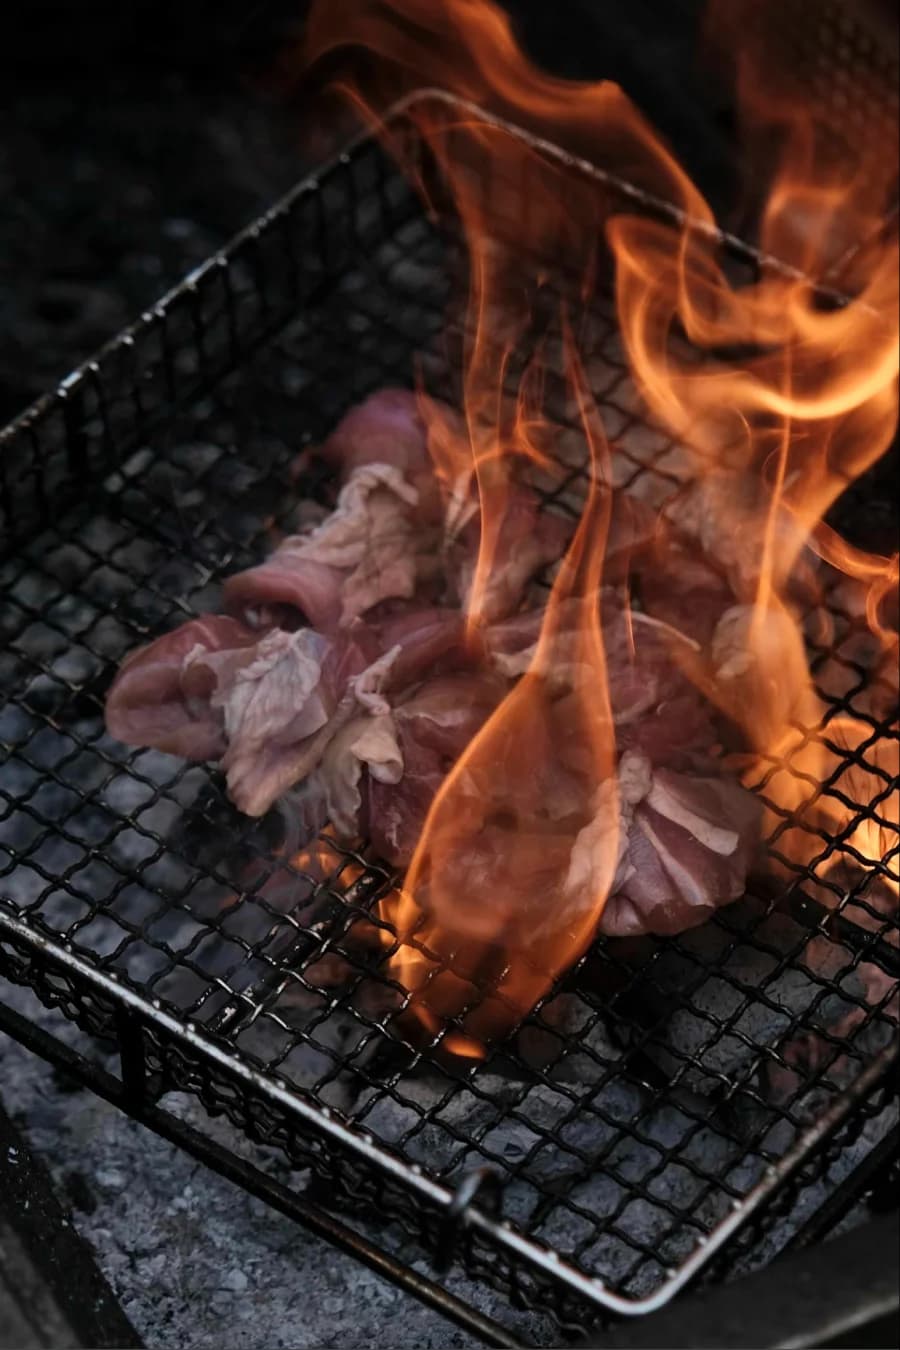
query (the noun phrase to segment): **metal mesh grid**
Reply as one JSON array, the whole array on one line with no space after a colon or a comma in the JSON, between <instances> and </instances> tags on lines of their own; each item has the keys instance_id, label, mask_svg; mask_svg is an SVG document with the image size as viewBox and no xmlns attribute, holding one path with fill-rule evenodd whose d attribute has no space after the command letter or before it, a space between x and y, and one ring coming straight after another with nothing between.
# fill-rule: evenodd
<instances>
[{"instance_id":1,"label":"metal mesh grid","mask_svg":"<svg viewBox=\"0 0 900 1350\"><path fill-rule=\"evenodd\" d=\"M882 882L897 878L897 834L884 803L898 786L868 752L898 731L865 711L866 671L853 654L857 620L837 612L834 639L813 657L846 668L845 690L830 705L868 720L873 735L809 792L844 796L847 770L864 765L872 796L853 803L857 821L879 814L893 846L884 859L862 856L852 837L823 834L812 863L774 893L755 892L678 939L597 944L528 1018L516 1041L474 1064L407 1040L401 990L387 976L390 930L375 910L391 879L363 856L324 843L313 858L286 865L273 821L248 822L230 808L215 774L150 751L128 751L104 735L101 702L118 660L138 643L213 604L220 577L260 557L297 495L290 468L300 447L323 436L347 407L386 383L408 383L419 367L436 393L454 397L459 333L446 306L461 259L452 237L424 219L400 176L365 142L275 210L17 427L6 441L4 496L21 543L3 566L2 741L2 907L26 924L0 951L0 966L98 1034L122 1039L117 989L137 992L149 1075L157 1090L186 1089L301 1164L312 1163L341 1204L375 1206L431 1246L440 1237L443 1199L469 1170L488 1164L501 1180L502 1214L530 1243L518 1252L486 1221L468 1227L463 1254L470 1270L520 1298L554 1297L559 1317L572 1317L554 1265L603 1283L596 1296L649 1299L686 1267L875 1065L896 1034L897 921ZM622 486L661 503L679 481L683 451L645 417L628 379L609 301L598 300L586 368L612 438ZM42 935L73 953L81 975L40 955ZM528 184L490 183L505 216ZM560 453L574 444L572 410L559 402ZM373 1157L317 1126L348 1123ZM807 892L832 889L835 907L826 911ZM300 1121L279 1094L310 1108ZM185 1045L172 1026L200 1033Z\"/></svg>"},{"instance_id":2,"label":"metal mesh grid","mask_svg":"<svg viewBox=\"0 0 900 1350\"><path fill-rule=\"evenodd\" d=\"M841 130L848 149L864 159L864 167L884 176L894 162L892 151L896 146L898 102L896 44L891 45L887 7L849 4L844 0L823 0L813 11L800 0L785 0L778 15L778 31L785 61L804 90Z\"/></svg>"}]
</instances>

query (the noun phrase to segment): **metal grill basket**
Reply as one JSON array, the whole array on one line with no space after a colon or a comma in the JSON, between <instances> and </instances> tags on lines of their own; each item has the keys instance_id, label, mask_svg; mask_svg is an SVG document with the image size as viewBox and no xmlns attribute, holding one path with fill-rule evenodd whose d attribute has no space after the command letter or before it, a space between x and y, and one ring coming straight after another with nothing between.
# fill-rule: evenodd
<instances>
[{"instance_id":1,"label":"metal grill basket","mask_svg":"<svg viewBox=\"0 0 900 1350\"><path fill-rule=\"evenodd\" d=\"M368 137L289 195L3 434L0 486L8 546L2 566L3 612L0 804L0 972L120 1051L131 1107L146 1114L167 1091L184 1091L316 1176L335 1211L380 1214L402 1234L519 1300L577 1326L602 1311L640 1313L665 1302L738 1232L748 1233L777 1193L785 1204L883 1104L896 1048L897 919L877 898L897 869L897 840L887 807L898 783L869 763L879 791L853 806L857 819L878 815L890 847L885 859L862 857L846 839L822 837L812 869L800 869L775 894L752 893L693 934L645 942L637 955L600 941L564 979L569 1019L561 1025L547 996L516 1041L477 1063L443 1053L440 1032L429 1047L409 1047L398 1027L403 998L387 973L385 927L375 909L391 878L365 857L324 844L315 869L286 867L271 823L239 818L214 771L116 744L103 731L103 696L119 660L136 645L214 604L221 577L262 557L300 490L290 474L298 449L323 437L348 407L384 384L410 384L419 370L437 394L457 396L459 341L447 308L464 260L454 220L427 218L406 179ZM680 449L646 417L629 381L608 295L597 297L587 371L619 454L622 486L662 501L673 486ZM853 709L867 676L841 648L853 631L853 616L837 615L833 641L812 663L845 662L847 691L834 710ZM501 237L534 187L496 177L482 185ZM630 210L665 209L573 160L567 171ZM389 119L411 147L415 133L402 106ZM869 718L871 738L855 756L898 730ZM751 250L723 241L739 268L757 266ZM836 851L848 853L841 883L825 879ZM842 793L841 775L810 790ZM816 900L830 884L834 905Z\"/></svg>"}]
</instances>

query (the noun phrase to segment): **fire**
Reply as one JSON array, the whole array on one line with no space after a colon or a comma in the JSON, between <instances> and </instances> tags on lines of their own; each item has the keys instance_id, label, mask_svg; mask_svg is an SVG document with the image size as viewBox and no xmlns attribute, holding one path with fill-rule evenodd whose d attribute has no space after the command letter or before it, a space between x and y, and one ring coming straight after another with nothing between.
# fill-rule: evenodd
<instances>
[{"instance_id":1,"label":"fire","mask_svg":"<svg viewBox=\"0 0 900 1350\"><path fill-rule=\"evenodd\" d=\"M759 213L760 251L781 261L741 286L726 276L710 208L665 146L615 84L564 82L541 71L519 50L507 15L491 0L395 0L347 5L320 0L308 20L307 60L350 46L367 51L345 82L358 104L371 110L414 87L437 85L551 139L678 207L678 218L609 209L589 186L500 123L423 102L409 110L447 180L464 229L471 262L462 423L447 427L423 401L439 472L462 504L476 484L481 541L468 604L470 632L482 623L516 475L524 463L550 471L552 431L541 414L545 358L538 340L511 402L507 392L518 352L542 305L546 265L562 262L574 281L557 322L568 394L579 414L591 470L580 522L554 584L533 663L452 769L434 802L403 887L382 910L399 935L390 963L426 1029L462 1056L513 1027L589 944L608 897L622 848L616 747L609 701L599 599L610 505L611 451L583 367L578 322L593 292L604 246L614 262L616 310L631 373L646 407L688 449L703 510L726 532L738 530L745 565L736 580L737 603L710 659L680 644L686 668L745 739L744 778L765 784L775 824L792 814L801 822L781 836L791 864L814 863L829 836L864 858L885 858L897 819L897 795L878 791L898 770L866 721L849 714L830 720L809 668L801 574L814 579L813 553L861 586L872 636L888 650L897 643L889 614L897 586L897 559L872 556L838 538L823 519L842 491L884 453L897 427L897 255L890 243L873 244L884 211L883 188L834 152L837 128L817 120L765 43L747 41L738 54L736 80L745 117L768 150L766 199ZM526 164L545 186L511 225L517 249L496 243L494 182L521 181ZM864 274L854 268L852 300L824 303L810 280L830 275L854 238L867 241ZM728 0L713 9L712 33L736 32L744 0ZM827 789L849 759L854 790ZM877 802L872 818L856 819L852 800Z\"/></svg>"},{"instance_id":2,"label":"fire","mask_svg":"<svg viewBox=\"0 0 900 1350\"><path fill-rule=\"evenodd\" d=\"M833 905L835 896L828 883L846 881L859 863L880 864L873 880L888 894L899 897L897 822L900 810L896 785L900 776L900 742L877 734L871 724L851 716L837 716L826 722L816 736L804 740L795 732L785 745L773 747L772 762L780 758L790 764L791 773L778 776L793 778L794 787L780 786L775 799L783 811L787 802L793 809L787 829L783 820L773 845L779 854L785 854L791 863L815 863L814 879L806 886L824 903Z\"/></svg>"},{"instance_id":3,"label":"fire","mask_svg":"<svg viewBox=\"0 0 900 1350\"><path fill-rule=\"evenodd\" d=\"M407 988L418 990L417 1008L429 1023L435 1015L460 1017L468 1035L482 1037L519 1022L546 990L551 980L589 943L617 864L618 805L613 724L606 691L605 658L598 601L609 512L608 447L568 333L571 384L578 394L592 470L585 510L550 596L537 650L529 669L454 766L433 803L392 919L405 941L395 957L395 972ZM572 880L574 841L584 830L593 830L610 846L597 850L588 903ZM564 918L546 912L547 896L556 896ZM578 681L564 671L578 670Z\"/></svg>"},{"instance_id":4,"label":"fire","mask_svg":"<svg viewBox=\"0 0 900 1350\"><path fill-rule=\"evenodd\" d=\"M735 59L744 118L757 135L777 128L781 155L760 220L761 252L783 261L743 288L729 286L707 233L687 223L675 248L671 228L624 215L610 223L610 240L616 261L617 310L634 377L650 408L695 450L697 479L709 484L709 510L729 519L718 470L726 465L731 492L750 480L766 484L755 511L741 514L742 549L759 563L748 580L744 612L736 616L735 643L740 673L717 671L706 691L742 730L758 756L747 774L748 782L786 761L794 772L778 772L772 828L792 814L790 862L808 865L826 852L822 837L838 836L862 858L881 860L891 845L879 823L855 820L846 802L877 800L878 772L897 778L897 744L876 742L870 725L849 715L831 721L810 676L799 605L791 586L806 548L865 585L867 617L874 636L896 652L897 635L883 618L888 598L897 594L897 559L867 555L839 538L822 519L849 483L869 468L889 447L897 425L898 281L896 249L888 242L872 256L850 302L823 305L810 280L824 276L853 240L872 239L885 212L884 187L834 155L834 128L792 97L790 74L778 68L776 43L763 35L740 46ZM747 9L742 0L713 7L713 24L733 36L735 19ZM849 762L841 794L819 790ZM899 817L895 791L881 807L893 827ZM741 360L715 360L716 353L740 346ZM687 337L691 351L672 337L679 329ZM698 365L697 351L713 358Z\"/></svg>"},{"instance_id":5,"label":"fire","mask_svg":"<svg viewBox=\"0 0 900 1350\"><path fill-rule=\"evenodd\" d=\"M319 835L306 846L291 855L289 859L289 866L297 872L311 876L318 880L329 876L341 865L343 861L333 842L334 832L330 826L326 826ZM353 860L344 863L342 874L351 885L362 873L362 868Z\"/></svg>"}]
</instances>

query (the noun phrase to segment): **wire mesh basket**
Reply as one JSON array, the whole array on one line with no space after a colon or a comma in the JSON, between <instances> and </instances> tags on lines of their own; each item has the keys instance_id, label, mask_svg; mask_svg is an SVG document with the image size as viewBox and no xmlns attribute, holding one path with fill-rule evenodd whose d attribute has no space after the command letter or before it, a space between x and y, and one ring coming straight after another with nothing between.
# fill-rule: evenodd
<instances>
[{"instance_id":1,"label":"wire mesh basket","mask_svg":"<svg viewBox=\"0 0 900 1350\"><path fill-rule=\"evenodd\" d=\"M117 744L104 732L103 697L118 663L131 648L214 604L221 577L262 557L301 493L317 496L321 482L294 480L295 457L371 390L421 379L451 403L458 395L465 320L452 311L466 259L453 215L425 214L408 181L372 139L365 138L305 182L4 433L0 487L5 529L0 796L0 972L118 1049L144 1100L183 1090L316 1176L336 1209L377 1212L425 1248L520 1301L549 1308L561 1323L579 1325L599 1309L638 1314L664 1303L774 1198L787 1202L826 1159L825 1143L849 1139L883 1102L896 1052L897 914L882 896L897 881L896 782L868 753L898 729L864 710L867 673L853 655L854 616L838 614L828 643L813 651L813 670L835 662L847 671L834 711L854 711L872 731L851 756L877 789L853 806L855 820L876 817L889 845L879 857L861 856L851 837L822 837L814 859L774 889L755 888L700 929L674 938L598 942L528 1016L516 1038L478 1063L445 1053L444 1030L413 1046L404 1029L405 994L387 968L393 935L379 905L393 879L378 861L325 839L303 856L284 857L275 820L247 821L232 808L214 770ZM618 455L619 486L661 504L677 483L680 448L646 415L629 380L609 292L601 285L592 312L587 372ZM582 185L588 180L610 211L667 209L585 165L556 157ZM485 178L485 206L507 240L534 184ZM412 148L417 133L402 105L388 120ZM723 240L737 267L756 268L753 252ZM573 420L563 398L557 411L561 435ZM819 791L844 792L840 768ZM454 108L445 95L422 94L437 107Z\"/></svg>"}]
</instances>

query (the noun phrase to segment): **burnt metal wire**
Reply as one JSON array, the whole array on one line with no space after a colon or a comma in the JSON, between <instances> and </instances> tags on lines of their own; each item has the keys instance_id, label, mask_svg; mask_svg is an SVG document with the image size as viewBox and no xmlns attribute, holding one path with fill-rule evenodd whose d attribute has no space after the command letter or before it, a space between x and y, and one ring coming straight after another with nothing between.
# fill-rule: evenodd
<instances>
[{"instance_id":1,"label":"burnt metal wire","mask_svg":"<svg viewBox=\"0 0 900 1350\"><path fill-rule=\"evenodd\" d=\"M785 1207L883 1099L897 1044L896 784L877 751L897 734L896 723L871 715L856 616L836 611L827 645L813 646L813 667L846 672L828 718L850 711L872 730L809 794L834 794L852 809L853 825L875 820L885 846L861 853L859 831L819 832L811 863L799 867L778 840L797 820L784 820L771 840L782 880L720 911L704 928L669 939L597 943L531 1013L516 1038L475 1063L446 1052L446 1027L425 1041L412 1035L406 995L387 968L397 938L381 907L393 878L365 854L323 841L304 856L284 857L277 819L251 823L232 810L215 771L114 743L103 730L103 697L118 663L134 646L215 603L221 577L262 557L299 496L321 490L314 477L295 482L296 456L368 392L423 375L435 392L453 398L460 370L447 308L462 259L452 221L427 219L405 178L368 138L310 178L3 434L0 491L9 546L4 562L0 804L0 972L121 1051L126 1095L148 1106L172 1090L185 1091L313 1174L330 1205L350 1214L376 1210L406 1235L527 1306L542 1306L568 1327L584 1324L593 1309L636 1314L664 1304L738 1233L752 1234L776 1195ZM678 483L679 447L647 418L630 384L609 301L597 299L587 371L617 449L621 486L661 503ZM619 209L664 210L641 194L561 156ZM486 183L505 219L529 185ZM848 799L849 772L866 774L867 799ZM392 120L406 138L416 135L401 108ZM750 269L758 260L735 242L732 255ZM778 773L802 772L774 762L759 791Z\"/></svg>"}]
</instances>

